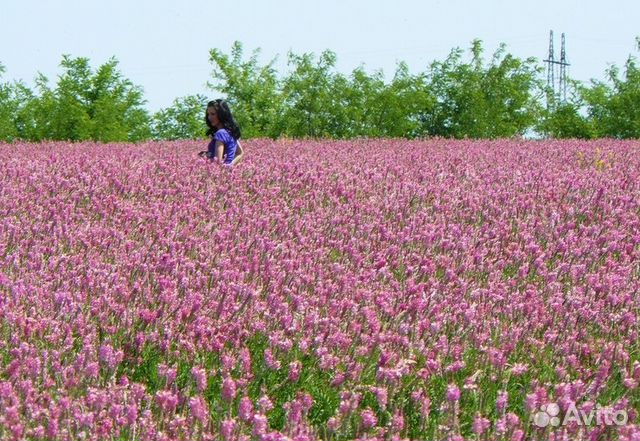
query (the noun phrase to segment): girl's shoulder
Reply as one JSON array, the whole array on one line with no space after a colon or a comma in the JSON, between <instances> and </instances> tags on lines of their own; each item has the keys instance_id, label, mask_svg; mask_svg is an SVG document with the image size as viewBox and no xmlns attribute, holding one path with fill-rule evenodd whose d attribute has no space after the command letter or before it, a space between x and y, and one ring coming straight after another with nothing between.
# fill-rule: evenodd
<instances>
[{"instance_id":1,"label":"girl's shoulder","mask_svg":"<svg viewBox=\"0 0 640 441\"><path fill-rule=\"evenodd\" d=\"M221 128L217 130L216 130L213 136L215 140L223 141L223 142L227 141L230 136L229 132L225 128Z\"/></svg>"}]
</instances>

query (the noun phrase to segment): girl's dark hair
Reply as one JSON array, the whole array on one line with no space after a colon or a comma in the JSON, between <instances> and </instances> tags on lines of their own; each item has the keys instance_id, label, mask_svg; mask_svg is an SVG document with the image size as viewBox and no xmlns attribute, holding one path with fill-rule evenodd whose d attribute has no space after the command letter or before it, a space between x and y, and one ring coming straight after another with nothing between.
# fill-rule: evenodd
<instances>
[{"instance_id":1,"label":"girl's dark hair","mask_svg":"<svg viewBox=\"0 0 640 441\"><path fill-rule=\"evenodd\" d=\"M218 118L223 126L237 141L241 136L241 131L234 119L228 104L223 99L218 99L211 101L207 105L207 109L214 106ZM209 120L208 115L205 110L205 122L209 129L205 132L210 136L213 136L218 129L212 125L212 124Z\"/></svg>"}]
</instances>

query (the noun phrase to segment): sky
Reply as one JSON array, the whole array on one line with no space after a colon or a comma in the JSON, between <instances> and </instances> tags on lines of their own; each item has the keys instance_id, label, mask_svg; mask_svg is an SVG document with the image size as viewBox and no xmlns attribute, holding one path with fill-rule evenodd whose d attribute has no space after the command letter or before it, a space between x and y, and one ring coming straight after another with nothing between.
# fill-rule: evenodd
<instances>
[{"instance_id":1,"label":"sky","mask_svg":"<svg viewBox=\"0 0 640 441\"><path fill-rule=\"evenodd\" d=\"M181 0L0 0L0 62L6 70L0 81L22 80L32 88L37 74L42 73L54 84L61 71L59 65L63 54L88 58L93 69L115 57L122 75L144 89L147 109L153 112L171 105L175 98L198 93L214 99L220 94L206 86L214 66L209 60L209 50L215 48L229 54L234 41L241 41L247 59L255 49L260 49L259 62L263 65L276 58L275 66L282 75L287 72L287 54L320 53L328 48L337 55L336 70L347 75L359 66L371 73L381 70L389 81L399 61L406 62L411 73L425 72L432 61L444 60L454 47L468 49L474 39L482 39L487 61L502 42L508 52L520 58L535 57L542 65L548 54L550 30L554 31L555 59L560 57L560 35L565 33L569 77L586 82L592 79L604 80L606 70L612 65L623 66L629 55L640 58L636 37L640 36L640 0L384 0L331 0L315 1L293 0L232 0L226 1Z\"/></svg>"}]
</instances>

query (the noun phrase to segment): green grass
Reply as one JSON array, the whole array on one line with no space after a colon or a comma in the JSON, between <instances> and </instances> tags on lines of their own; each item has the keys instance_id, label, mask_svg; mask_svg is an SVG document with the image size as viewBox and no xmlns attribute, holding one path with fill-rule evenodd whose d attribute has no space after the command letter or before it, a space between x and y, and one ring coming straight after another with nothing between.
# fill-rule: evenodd
<instances>
[{"instance_id":1,"label":"green grass","mask_svg":"<svg viewBox=\"0 0 640 441\"><path fill-rule=\"evenodd\" d=\"M118 376L126 374L131 381L145 384L149 393L153 394L162 388L161 380L158 374L158 365L162 359L162 352L152 344L146 344L143 348L140 355L142 360L140 364L136 364L132 362L123 362L119 367Z\"/></svg>"},{"instance_id":2,"label":"green grass","mask_svg":"<svg viewBox=\"0 0 640 441\"><path fill-rule=\"evenodd\" d=\"M506 265L503 270L502 274L504 279L510 279L515 277L518 273L520 267L520 263L511 263L513 264Z\"/></svg>"},{"instance_id":3,"label":"green grass","mask_svg":"<svg viewBox=\"0 0 640 441\"><path fill-rule=\"evenodd\" d=\"M506 367L498 369L491 366L482 350L470 348L461 355L466 366L456 372L436 371L425 380L417 377L417 372L426 365L424 356L417 356L414 373L402 378L396 386L379 384L376 377L380 348L355 359L365 367L356 384L347 382L340 387L330 385L336 372L345 368L339 365L336 370L322 370L318 358L311 352L306 354L296 347L286 353L274 353L281 364L279 369L269 369L264 362L264 352L269 346L267 335L257 333L245 341L251 356L253 377L247 387L248 396L255 403L265 393L275 406L267 414L269 426L273 430L284 430L288 422L284 404L293 400L301 393L309 393L313 399L313 405L306 419L317 431L321 439L340 441L360 436L360 411L368 407L376 413L379 427L389 423L396 408L404 412L405 428L401 435L413 439L433 439L442 435L440 426L451 421L452 410L440 407L446 400L446 391L449 384L456 384L461 390L459 422L460 435L473 438L472 428L473 420L478 413L495 423L499 418L495 405L499 390L506 390L508 394L506 411L518 414L527 428L529 413L525 408L526 395L533 392L531 385L534 380L542 384L552 385L564 380L556 376L555 368L558 363L564 365L559 354L550 346L536 349L520 344L509 354ZM165 387L164 380L158 374L158 364L163 363L177 367L176 387L188 396L196 393L191 371L194 364L210 372L206 389L203 395L209 406L213 423L217 424L226 417L236 417L241 394L237 395L233 403L225 403L221 398L222 376L210 373L220 372L221 361L219 354L199 351L187 358L167 360L167 355L151 344L146 344L138 355L140 363L135 364L136 357L128 358L118 369L117 376L126 374L130 380L144 384L150 396ZM629 392L623 385L623 374L617 369L594 399L604 406L625 397L630 400L628 408L640 408L640 397ZM348 417L336 435L326 429L327 420L336 414L340 401L340 392L359 390L363 395L359 408ZM424 421L410 395L417 390L423 390L431 401L431 411L428 420ZM388 406L381 408L368 386L388 387ZM299 378L295 383L288 380L288 365L296 359L302 366ZM510 374L509 366L517 362L529 364L528 371L517 377ZM464 390L464 381L477 372L476 390ZM632 363L640 358L640 346L629 349ZM446 355L441 361L443 368L455 360ZM236 378L239 374L237 367L231 371ZM123 431L119 439L125 439L127 434ZM569 371L570 378L578 375ZM553 390L548 388L553 400ZM1 355L7 361L6 352Z\"/></svg>"},{"instance_id":4,"label":"green grass","mask_svg":"<svg viewBox=\"0 0 640 441\"><path fill-rule=\"evenodd\" d=\"M342 253L338 250L334 248L333 248L329 251L328 256L328 258L331 263L336 263L341 259L342 255Z\"/></svg>"}]
</instances>

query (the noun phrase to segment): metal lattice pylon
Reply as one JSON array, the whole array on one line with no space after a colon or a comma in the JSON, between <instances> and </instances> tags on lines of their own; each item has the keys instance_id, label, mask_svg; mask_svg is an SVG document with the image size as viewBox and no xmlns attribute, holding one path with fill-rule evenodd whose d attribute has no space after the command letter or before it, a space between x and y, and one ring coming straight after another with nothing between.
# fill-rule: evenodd
<instances>
[{"instance_id":1,"label":"metal lattice pylon","mask_svg":"<svg viewBox=\"0 0 640 441\"><path fill-rule=\"evenodd\" d=\"M567 62L566 50L566 42L564 33L561 34L561 55L559 61L555 60L554 55L554 48L553 29L550 32L548 59L543 60L547 65L547 86L553 91L555 102L560 103L566 102L567 88L567 67L571 65ZM557 80L556 82L556 71L558 71Z\"/></svg>"}]
</instances>

